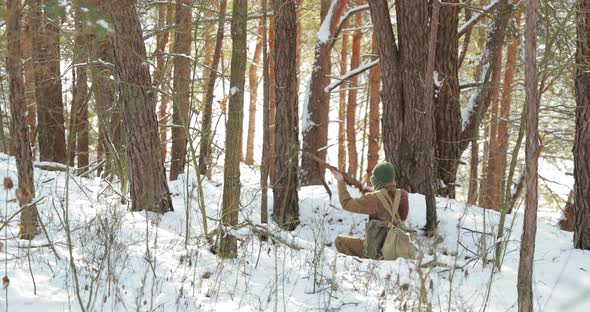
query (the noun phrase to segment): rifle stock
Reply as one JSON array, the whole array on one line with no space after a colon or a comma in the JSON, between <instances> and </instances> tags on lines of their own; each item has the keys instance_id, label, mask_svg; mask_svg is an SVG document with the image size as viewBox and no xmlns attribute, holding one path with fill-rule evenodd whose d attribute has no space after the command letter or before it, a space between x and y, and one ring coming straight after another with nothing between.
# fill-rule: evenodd
<instances>
[{"instance_id":1,"label":"rifle stock","mask_svg":"<svg viewBox=\"0 0 590 312\"><path fill-rule=\"evenodd\" d=\"M308 152L304 152L306 155L323 166L331 170L338 172L343 176L345 183L358 189L363 192L363 186L361 182L357 180L347 173L335 167L324 161L320 158Z\"/></svg>"}]
</instances>

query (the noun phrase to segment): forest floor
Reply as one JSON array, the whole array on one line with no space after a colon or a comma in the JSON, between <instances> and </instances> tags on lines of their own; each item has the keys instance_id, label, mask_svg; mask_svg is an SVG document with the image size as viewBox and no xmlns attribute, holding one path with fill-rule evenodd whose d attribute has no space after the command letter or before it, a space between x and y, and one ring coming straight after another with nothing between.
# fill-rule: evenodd
<instances>
[{"instance_id":1,"label":"forest floor","mask_svg":"<svg viewBox=\"0 0 590 312\"><path fill-rule=\"evenodd\" d=\"M35 170L39 214L47 231L30 242L15 239L18 229L18 216L9 223L0 263L10 279L9 288L0 291L0 311L4 310L8 298L8 311L81 311L80 302L89 311L398 311L425 311L419 300L420 288L424 288L433 311L516 311L516 286L522 219L522 212L518 211L506 219L512 229L501 272L493 272L493 245L499 217L497 213L452 200L438 199L439 233L444 240L432 249L428 239L420 239L421 250L436 250L419 260L378 261L364 260L337 254L333 242L338 234L363 236L366 217L341 210L334 185L331 200L323 187L305 187L299 191L301 224L294 232L279 231L273 223L268 228L274 238L266 243L252 233L260 221L258 175L256 170L242 166L242 209L239 221L251 221L233 233L240 238L238 259L222 260L209 251L202 236L202 222L198 208L197 181L194 173L170 183L175 210L162 216L144 212L129 212L127 206L120 203L118 186L99 179L88 179L71 176L66 180L66 172ZM590 252L572 249L572 233L560 231L555 225L559 214L541 209L539 215L533 284L536 311L590 311ZM221 176L202 183L210 231L218 227L222 191ZM411 194L409 224L418 230L425 222L425 209L423 196ZM14 190L2 192L0 201L7 204L0 209L0 216L17 212ZM0 154L0 172L16 181L15 160ZM67 232L70 228L75 273L70 262ZM437 265L420 268L435 259Z\"/></svg>"}]
</instances>

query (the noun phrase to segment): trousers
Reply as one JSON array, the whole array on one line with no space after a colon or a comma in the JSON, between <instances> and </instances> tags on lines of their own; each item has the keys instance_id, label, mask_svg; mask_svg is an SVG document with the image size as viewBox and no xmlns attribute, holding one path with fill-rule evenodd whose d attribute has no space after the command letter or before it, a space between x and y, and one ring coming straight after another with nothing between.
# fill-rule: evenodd
<instances>
[{"instance_id":1,"label":"trousers","mask_svg":"<svg viewBox=\"0 0 590 312\"><path fill-rule=\"evenodd\" d=\"M350 256L354 256L362 258L366 258L363 252L364 238L360 238L356 237L339 235L336 238L335 242L336 248L339 253L345 254Z\"/></svg>"}]
</instances>

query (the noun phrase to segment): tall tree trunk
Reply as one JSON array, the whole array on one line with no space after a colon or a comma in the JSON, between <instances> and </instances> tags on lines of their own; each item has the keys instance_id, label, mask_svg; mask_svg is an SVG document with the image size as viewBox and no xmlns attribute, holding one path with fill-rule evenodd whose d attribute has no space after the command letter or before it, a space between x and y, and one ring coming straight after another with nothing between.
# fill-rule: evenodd
<instances>
[{"instance_id":1,"label":"tall tree trunk","mask_svg":"<svg viewBox=\"0 0 590 312\"><path fill-rule=\"evenodd\" d=\"M540 98L538 89L536 52L537 46L537 11L539 7L539 0L526 0L525 57L525 77L527 112L526 161L526 170L525 177L526 191L525 208L521 244L517 286L518 292L518 311L523 312L533 312L532 280L537 222L538 188L538 166L539 144L538 122Z\"/></svg>"},{"instance_id":2,"label":"tall tree trunk","mask_svg":"<svg viewBox=\"0 0 590 312\"><path fill-rule=\"evenodd\" d=\"M483 188L480 192L481 207L483 207L499 211L501 206L500 197L500 180L499 169L497 160L499 159L498 150L498 142L497 138L498 120L500 101L500 82L502 71L503 52L500 51L496 60L496 69L498 73L492 81L492 87L494 90L492 93L491 107L489 116L488 137L488 143L487 154L485 154L486 160L485 175L484 173L485 180L481 182Z\"/></svg>"},{"instance_id":3,"label":"tall tree trunk","mask_svg":"<svg viewBox=\"0 0 590 312\"><path fill-rule=\"evenodd\" d=\"M12 118L11 127L11 131L13 135L12 142L14 147L17 165L18 179L18 185L19 189L16 194L21 194L18 198L18 203L20 207L25 207L21 213L21 217L19 233L19 238L29 240L33 239L37 233L38 219L37 209L35 204L31 204L32 200L35 196L34 179L31 148L29 138L28 124L26 116L27 109L25 105L24 84L22 73L22 62L23 56L21 50L21 44L20 40L22 9L20 0L7 0L7 22L6 26L7 46L7 70L9 77L9 99Z\"/></svg>"},{"instance_id":4,"label":"tall tree trunk","mask_svg":"<svg viewBox=\"0 0 590 312\"><path fill-rule=\"evenodd\" d=\"M70 150L69 163L73 165L75 156L77 156L77 163L79 170L78 174L84 174L88 171L89 157L88 153L89 143L88 102L87 68L85 64L88 62L88 33L86 29L84 21L85 17L80 8L81 4L80 1L74 1L74 8L76 35L75 39L74 60L74 64L78 64L74 69L75 79L73 91L73 99L71 111L71 115L70 132L69 136L70 140Z\"/></svg>"},{"instance_id":5,"label":"tall tree trunk","mask_svg":"<svg viewBox=\"0 0 590 312\"><path fill-rule=\"evenodd\" d=\"M24 61L23 65L24 77L24 87L25 105L27 109L27 119L29 130L29 138L32 150L32 156L34 161L36 148L35 141L37 130L37 105L35 95L35 91L34 70L32 56L32 34L31 11L27 12L23 12L22 17L23 23L21 27L22 34L21 38L22 54ZM31 0L26 0L24 5L30 8L31 6Z\"/></svg>"},{"instance_id":6,"label":"tall tree trunk","mask_svg":"<svg viewBox=\"0 0 590 312\"><path fill-rule=\"evenodd\" d=\"M498 152L499 157L495 158L496 164L500 178L500 203L504 204L506 195L505 193L507 160L509 141L509 123L511 108L515 71L518 54L518 48L520 28L520 20L521 10L515 10L515 30L510 39L506 54L506 60L503 83L501 100L500 117L497 130Z\"/></svg>"},{"instance_id":7,"label":"tall tree trunk","mask_svg":"<svg viewBox=\"0 0 590 312\"><path fill-rule=\"evenodd\" d=\"M159 140L157 119L153 106L150 72L146 65L147 57L140 24L135 5L135 0L107 0L106 4L110 9L110 15L114 30L114 43L116 71L120 82L118 86L128 149L132 210L145 210L162 213L172 210L172 203L166 179Z\"/></svg>"},{"instance_id":8,"label":"tall tree trunk","mask_svg":"<svg viewBox=\"0 0 590 312\"><path fill-rule=\"evenodd\" d=\"M459 66L458 53L458 43L459 37L457 31L460 7L456 5L445 5L440 8L440 25L438 29L438 37L436 49L435 77L438 91L435 100L436 152L438 175L444 186L439 190L439 194L454 198L455 194L456 175L458 167L458 161L459 149L457 140L461 131L460 108L460 96L458 70ZM459 0L445 1L449 3L458 4Z\"/></svg>"},{"instance_id":9,"label":"tall tree trunk","mask_svg":"<svg viewBox=\"0 0 590 312\"><path fill-rule=\"evenodd\" d=\"M321 0L320 16L322 21L316 46L314 63L311 78L309 82L303 109L302 124L303 150L301 170L301 185L314 185L321 184L325 174L325 168L306 153L308 153L325 161L328 135L330 94L325 91L325 87L330 83L331 63L330 52L331 54L333 36L342 15L346 7L348 0Z\"/></svg>"},{"instance_id":10,"label":"tall tree trunk","mask_svg":"<svg viewBox=\"0 0 590 312\"><path fill-rule=\"evenodd\" d=\"M35 72L36 97L38 104L38 132L40 156L40 161L47 161L65 163L66 159L65 125L64 120L64 108L61 90L60 54L59 35L60 8L57 0L31 0L33 59Z\"/></svg>"},{"instance_id":11,"label":"tall tree trunk","mask_svg":"<svg viewBox=\"0 0 590 312\"><path fill-rule=\"evenodd\" d=\"M468 147L472 139L477 136L481 121L491 102L493 97L494 88L490 87L491 83L496 80L496 76L501 75L500 71L497 67L497 60L503 48L507 25L511 17L514 6L511 0L500 0L496 7L493 16L493 22L480 62L480 73L478 81L481 85L471 96L468 102L468 106L462 111L462 129L459 140L460 154Z\"/></svg>"},{"instance_id":12,"label":"tall tree trunk","mask_svg":"<svg viewBox=\"0 0 590 312\"><path fill-rule=\"evenodd\" d=\"M95 109L98 118L99 136L98 144L101 146L104 157L105 164L103 169L105 173L110 174L113 168L114 172L122 181L122 189L126 190L126 185L128 173L123 171L126 170L126 150L122 127L123 127L121 106L115 104L115 84L111 77L116 75L114 66L115 62L114 48L107 34L106 29L94 29L91 35L93 38L90 56L92 64L90 71L94 94L95 104ZM89 4L95 8L99 17L108 20L108 7L106 7L105 0L92 0Z\"/></svg>"},{"instance_id":13,"label":"tall tree trunk","mask_svg":"<svg viewBox=\"0 0 590 312\"><path fill-rule=\"evenodd\" d=\"M238 222L240 203L240 162L242 147L242 133L245 79L246 71L247 45L247 23L248 9L247 0L233 0L232 8L233 8L231 29L232 47L229 106L225 146L224 184L222 202L222 221L224 228L235 226ZM222 233L220 244L220 256L227 258L235 258L237 254L237 240L232 234Z\"/></svg>"},{"instance_id":14,"label":"tall tree trunk","mask_svg":"<svg viewBox=\"0 0 590 312\"><path fill-rule=\"evenodd\" d=\"M427 230L432 233L436 228L436 210L433 191L434 173L433 136L433 120L434 112L432 102L432 76L434 67L427 67L430 62L434 65L434 54L436 39L437 14L433 14L433 34L429 41L428 35L430 31L428 25L429 16L427 3L402 0L396 2L396 15L398 19L399 47L396 42L390 20L387 0L371 0L369 3L374 29L376 33L382 74L382 99L384 110L383 137L386 157L396 168L398 185L410 191L422 193L427 196ZM423 48L430 43L432 47L432 54Z\"/></svg>"},{"instance_id":15,"label":"tall tree trunk","mask_svg":"<svg viewBox=\"0 0 590 312\"><path fill-rule=\"evenodd\" d=\"M227 0L221 0L219 7L220 15L217 29L213 59L211 63L211 70L209 71L209 75L206 81L207 84L205 94L204 106L202 118L201 140L199 158L199 171L201 175L206 175L208 172L211 149L212 112L212 108L214 96L215 83L217 76L217 70L220 59L224 33L225 16L226 10Z\"/></svg>"},{"instance_id":16,"label":"tall tree trunk","mask_svg":"<svg viewBox=\"0 0 590 312\"><path fill-rule=\"evenodd\" d=\"M358 156L356 142L357 138L356 133L356 118L357 98L358 76L356 75L350 79L349 84L348 98L346 120L347 145L348 157L348 173L356 177L358 174ZM350 71L357 69L360 65L360 53L362 33L359 29L362 25L362 15L356 13L355 18L355 26L357 29L352 36L352 45Z\"/></svg>"},{"instance_id":17,"label":"tall tree trunk","mask_svg":"<svg viewBox=\"0 0 590 312\"><path fill-rule=\"evenodd\" d=\"M346 99L347 91L346 93L347 84L343 83L340 88L339 96L338 141L338 168L341 170L346 170L346 125L345 121L346 117ZM347 72L348 50L349 49L348 45L349 37L346 32L342 34L341 45L340 74L343 75ZM344 27L348 27L346 21Z\"/></svg>"},{"instance_id":18,"label":"tall tree trunk","mask_svg":"<svg viewBox=\"0 0 590 312\"><path fill-rule=\"evenodd\" d=\"M377 165L379 159L380 143L380 117L380 98L379 94L380 88L381 70L379 64L371 69L369 76L369 104L370 108L369 113L369 126L368 149L366 177L366 182L370 185L373 168ZM372 53L373 55L372 60L376 60L378 58L377 43L375 34L373 34L372 43Z\"/></svg>"},{"instance_id":19,"label":"tall tree trunk","mask_svg":"<svg viewBox=\"0 0 590 312\"><path fill-rule=\"evenodd\" d=\"M269 155L268 159L269 173L269 177L271 184L274 184L274 175L275 171L274 169L276 144L275 143L276 139L275 138L276 129L275 125L276 109L276 96L275 87L276 83L275 64L275 27L274 14L269 20L268 40L269 52L269 81L270 85L269 96L269 145ZM269 0L271 7L274 7L274 0Z\"/></svg>"},{"instance_id":20,"label":"tall tree trunk","mask_svg":"<svg viewBox=\"0 0 590 312\"><path fill-rule=\"evenodd\" d=\"M299 148L298 135L299 131L298 122L298 112L296 62L296 43L297 29L296 6L295 0L273 0L275 34L276 38L282 38L274 41L274 51L276 80L275 81L275 92L277 103L275 131L276 137L275 153L276 157L274 167L275 172L273 193L274 193L273 218L282 229L294 230L299 223L299 209L297 188L298 184L298 154Z\"/></svg>"},{"instance_id":21,"label":"tall tree trunk","mask_svg":"<svg viewBox=\"0 0 590 312\"><path fill-rule=\"evenodd\" d=\"M575 205L575 219L574 244L576 248L590 250L590 194L588 191L590 188L590 0L578 0L577 27L576 76L575 82L577 106L576 113L576 129L574 151Z\"/></svg>"},{"instance_id":22,"label":"tall tree trunk","mask_svg":"<svg viewBox=\"0 0 590 312\"><path fill-rule=\"evenodd\" d=\"M158 7L158 30L156 33L156 68L154 72L153 82L154 88L160 88L161 90L165 90L167 85L166 80L168 69L167 70L169 59L165 53L170 35L168 30L164 28L171 24L170 21L172 16L173 16L171 4L160 4ZM167 125L167 112L168 96L163 92L155 92L155 94L159 94L160 101L158 118L160 124L164 124L164 126L160 127L160 137L162 158L165 162L167 154ZM158 96L154 94L154 107L158 107Z\"/></svg>"},{"instance_id":23,"label":"tall tree trunk","mask_svg":"<svg viewBox=\"0 0 590 312\"><path fill-rule=\"evenodd\" d=\"M250 95L248 128L247 143L247 150L245 159L245 163L249 165L254 165L254 140L255 134L256 114L256 110L258 86L258 80L257 71L259 66L262 48L262 36L265 28L260 23L258 30L258 36L254 54L249 69L249 81Z\"/></svg>"},{"instance_id":24,"label":"tall tree trunk","mask_svg":"<svg viewBox=\"0 0 590 312\"><path fill-rule=\"evenodd\" d=\"M267 35L268 33L267 12L268 0L262 0L262 5L263 17L262 22L264 29L262 39L263 53L263 146L261 164L261 187L262 191L261 208L261 224L268 224L268 189L269 167L270 144L269 137L271 130L269 126L269 117L270 85L269 68L268 45Z\"/></svg>"},{"instance_id":25,"label":"tall tree trunk","mask_svg":"<svg viewBox=\"0 0 590 312\"><path fill-rule=\"evenodd\" d=\"M173 118L173 122L175 126L172 130L171 164L170 169L170 180L176 180L179 174L183 172L186 163L187 141L187 130L189 122L189 117L191 70L190 58L191 52L192 0L177 0L175 8L175 25L174 55Z\"/></svg>"},{"instance_id":26,"label":"tall tree trunk","mask_svg":"<svg viewBox=\"0 0 590 312\"><path fill-rule=\"evenodd\" d=\"M440 0L432 0L432 12L430 20L430 34L428 40L428 51L425 75L425 88L423 105L416 105L418 110L425 113L417 116L417 124L422 125L422 130L420 134L419 141L421 145L419 150L416 154L418 155L417 160L427 169L423 171L425 181L423 187L427 209L426 216L426 224L425 228L428 233L432 235L436 235L438 220L437 216L435 192L434 185L436 168L435 165L435 150L434 146L435 140L434 127L434 81L436 50L439 22L440 4Z\"/></svg>"}]
</instances>

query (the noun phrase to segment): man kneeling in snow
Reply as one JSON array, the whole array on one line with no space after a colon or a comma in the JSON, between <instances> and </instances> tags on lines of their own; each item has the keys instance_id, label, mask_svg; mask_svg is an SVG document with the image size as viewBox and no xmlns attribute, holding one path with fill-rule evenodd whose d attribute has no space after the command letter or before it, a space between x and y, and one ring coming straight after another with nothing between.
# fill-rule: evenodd
<instances>
[{"instance_id":1,"label":"man kneeling in snow","mask_svg":"<svg viewBox=\"0 0 590 312\"><path fill-rule=\"evenodd\" d=\"M413 258L415 250L406 233L408 229L405 223L409 211L408 192L396 188L394 167L391 163L385 162L375 166L371 179L375 191L365 194L359 198L353 199L347 189L342 174L333 170L332 172L337 182L340 201L343 209L355 213L368 214L370 220L366 228L367 238L360 238L340 235L336 239L335 244L338 252L348 255L364 258L393 260L399 257Z\"/></svg>"}]
</instances>

